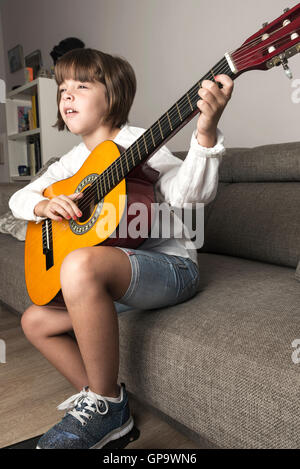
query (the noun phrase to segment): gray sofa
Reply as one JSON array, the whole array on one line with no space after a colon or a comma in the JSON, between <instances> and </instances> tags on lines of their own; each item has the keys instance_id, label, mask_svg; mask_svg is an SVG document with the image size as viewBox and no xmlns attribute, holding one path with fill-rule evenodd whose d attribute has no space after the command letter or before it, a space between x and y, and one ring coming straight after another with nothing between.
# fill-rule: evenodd
<instances>
[{"instance_id":1,"label":"gray sofa","mask_svg":"<svg viewBox=\"0 0 300 469\"><path fill-rule=\"evenodd\" d=\"M158 310L145 311L131 310L120 315L120 380L125 382L129 392L204 448L300 448L300 362L291 358L298 355L292 345L295 339L300 339L300 284L295 273L300 254L300 142L251 148L229 148L220 167L220 180L216 199L205 207L205 244L198 252L201 280L199 292L194 298L182 304ZM0 237L0 299L18 313L22 313L30 303L25 287L23 257L24 243L2 233ZM21 186L0 184L0 214L6 212L8 198ZM176 154L184 159L185 152Z\"/></svg>"}]
</instances>

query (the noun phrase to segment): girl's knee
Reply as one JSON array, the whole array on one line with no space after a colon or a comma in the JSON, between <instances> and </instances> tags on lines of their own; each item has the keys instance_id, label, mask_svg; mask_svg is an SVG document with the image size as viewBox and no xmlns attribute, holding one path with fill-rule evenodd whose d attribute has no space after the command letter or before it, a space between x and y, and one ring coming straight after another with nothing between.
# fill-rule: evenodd
<instances>
[{"instance_id":1,"label":"girl's knee","mask_svg":"<svg viewBox=\"0 0 300 469\"><path fill-rule=\"evenodd\" d=\"M21 324L23 331L27 338L31 338L38 337L42 335L42 328L44 320L42 311L40 307L36 305L32 305L26 309L22 315L21 320Z\"/></svg>"},{"instance_id":2,"label":"girl's knee","mask_svg":"<svg viewBox=\"0 0 300 469\"><path fill-rule=\"evenodd\" d=\"M91 274L92 251L91 251L86 248L81 248L73 251L68 254L63 261L61 266L60 273L60 277L61 285L64 286L73 282L73 283L78 285L78 283L84 282L85 278Z\"/></svg>"}]
</instances>

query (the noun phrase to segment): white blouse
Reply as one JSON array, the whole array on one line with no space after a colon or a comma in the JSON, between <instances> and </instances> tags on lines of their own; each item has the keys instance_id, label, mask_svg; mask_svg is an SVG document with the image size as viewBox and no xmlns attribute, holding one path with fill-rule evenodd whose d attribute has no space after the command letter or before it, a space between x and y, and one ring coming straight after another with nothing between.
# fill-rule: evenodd
<instances>
[{"instance_id":1,"label":"white blouse","mask_svg":"<svg viewBox=\"0 0 300 469\"><path fill-rule=\"evenodd\" d=\"M208 148L200 146L195 136L196 130L192 134L189 151L184 161L174 156L166 146L162 146L151 158L147 160L148 165L160 173L159 178L155 184L155 190L160 203L166 201L171 212L173 207L184 208L188 204L196 202L206 204L213 200L216 194L218 185L218 171L219 165L225 152L223 135L218 128L217 133L217 142L214 147ZM13 194L9 201L9 207L16 218L32 221L38 223L47 217L39 217L34 214L34 208L41 200L49 200L42 195L44 190L53 183L73 176L81 167L91 152L82 141L49 167L46 172L37 179ZM168 238L148 237L138 249L154 250L163 253L191 258L197 264L197 254L195 245L186 234L178 238L174 232ZM113 141L126 149L144 133L146 129L124 125ZM153 223L153 229L157 225L158 219ZM167 233L162 225L162 233ZM164 217L162 217L162 224L164 223Z\"/></svg>"}]
</instances>

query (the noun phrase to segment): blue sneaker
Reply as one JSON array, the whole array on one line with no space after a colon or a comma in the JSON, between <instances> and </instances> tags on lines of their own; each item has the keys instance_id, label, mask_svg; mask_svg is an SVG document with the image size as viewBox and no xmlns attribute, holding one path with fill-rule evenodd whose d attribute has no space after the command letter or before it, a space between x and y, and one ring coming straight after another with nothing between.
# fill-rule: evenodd
<instances>
[{"instance_id":1,"label":"blue sneaker","mask_svg":"<svg viewBox=\"0 0 300 469\"><path fill-rule=\"evenodd\" d=\"M57 407L60 410L67 410L62 420L42 436L38 442L36 449L100 449L110 441L115 440L130 432L133 427L133 419L130 413L127 394L124 383L121 383L121 391L120 400L116 399L113 402L92 392L86 387L78 394L72 396Z\"/></svg>"}]
</instances>

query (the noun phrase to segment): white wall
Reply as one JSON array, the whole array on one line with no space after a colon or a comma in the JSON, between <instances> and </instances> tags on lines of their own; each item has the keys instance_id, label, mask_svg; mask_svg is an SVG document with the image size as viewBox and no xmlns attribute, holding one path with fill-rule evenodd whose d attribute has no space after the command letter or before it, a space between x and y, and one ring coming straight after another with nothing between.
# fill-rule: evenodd
<instances>
[{"instance_id":1,"label":"white wall","mask_svg":"<svg viewBox=\"0 0 300 469\"><path fill-rule=\"evenodd\" d=\"M71 36L80 37L87 46L126 57L136 70L138 85L137 95L130 115L131 124L147 128L218 61L226 51L235 50L266 21L271 21L281 14L284 7L292 7L298 2L289 0L253 0L249 2L234 0L208 2L198 0L80 0L2 0L3 48L5 67L8 72L7 50L18 44L22 44L25 55L40 47L45 67L53 65L49 52L61 40ZM254 71L243 75L236 80L234 94L220 122L220 127L225 134L227 146L249 146L299 140L299 121L300 105L292 102L292 82L287 79L281 67L266 72ZM182 150L188 147L191 133L196 124L196 117L167 144L171 150ZM23 83L23 72L6 75L8 88ZM289 60L295 79L300 77L300 55ZM0 75L3 68L3 56L0 60Z\"/></svg>"}]
</instances>

